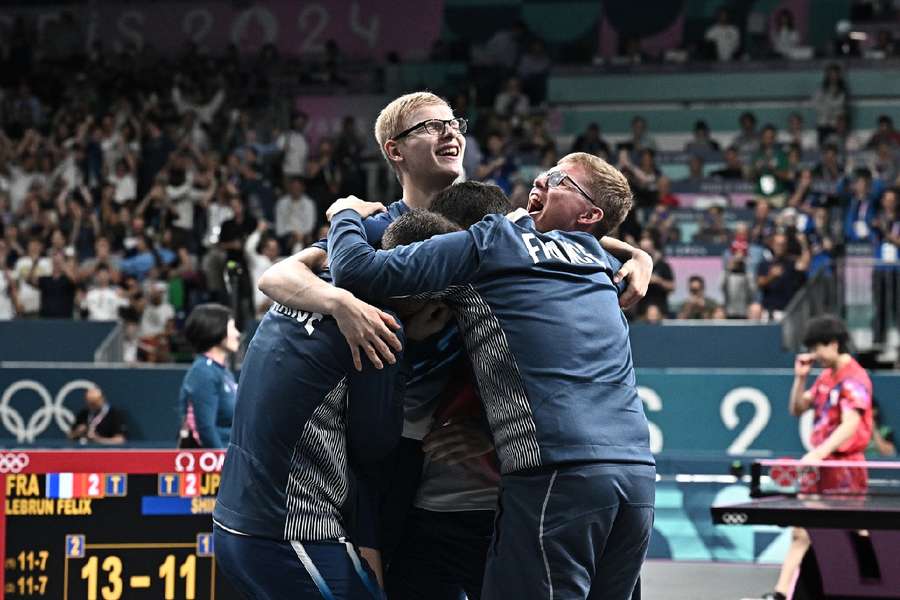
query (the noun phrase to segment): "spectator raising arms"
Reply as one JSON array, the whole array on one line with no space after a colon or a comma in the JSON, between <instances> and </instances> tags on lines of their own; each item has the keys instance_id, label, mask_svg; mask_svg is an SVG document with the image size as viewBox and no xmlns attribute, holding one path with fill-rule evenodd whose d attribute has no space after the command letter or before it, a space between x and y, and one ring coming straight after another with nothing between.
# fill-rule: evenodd
<instances>
[{"instance_id":1,"label":"spectator raising arms","mask_svg":"<svg viewBox=\"0 0 900 600\"><path fill-rule=\"evenodd\" d=\"M277 261L280 251L278 240L268 233L268 224L264 221L260 221L254 233L248 236L244 249L250 271L250 279L253 284L253 303L255 315L261 317L272 303L270 299L256 287L255 282L259 281L262 274Z\"/></svg>"},{"instance_id":2,"label":"spectator raising arms","mask_svg":"<svg viewBox=\"0 0 900 600\"><path fill-rule=\"evenodd\" d=\"M724 310L727 318L740 319L747 318L749 308L753 300L753 283L748 270L747 258L749 249L749 228L746 223L739 223L728 251L725 256L725 270L722 281L722 289L724 300Z\"/></svg>"},{"instance_id":3,"label":"spectator raising arms","mask_svg":"<svg viewBox=\"0 0 900 600\"><path fill-rule=\"evenodd\" d=\"M82 307L87 313L88 320L95 321L113 321L118 320L119 310L129 304L124 292L121 288L110 286L111 277L109 267L102 263L96 269L93 276L94 282L87 292L82 303Z\"/></svg>"},{"instance_id":4,"label":"spectator raising arms","mask_svg":"<svg viewBox=\"0 0 900 600\"><path fill-rule=\"evenodd\" d=\"M653 258L653 270L645 297L638 305L638 314L646 314L651 306L658 309L662 317L668 316L669 312L668 297L675 289L674 275L671 266L666 262L658 240L658 232L651 229L645 229L642 233L639 246Z\"/></svg>"},{"instance_id":5,"label":"spectator raising arms","mask_svg":"<svg viewBox=\"0 0 900 600\"><path fill-rule=\"evenodd\" d=\"M806 271L809 265L809 251L805 236L798 236L798 242L801 248L800 256L792 256L788 254L788 236L784 233L777 233L772 237L771 258L760 263L757 269L757 287L762 293L762 307L769 319L776 321L780 321L788 304L795 294L802 286L806 278Z\"/></svg>"},{"instance_id":6,"label":"spectator raising arms","mask_svg":"<svg viewBox=\"0 0 900 600\"><path fill-rule=\"evenodd\" d=\"M28 278L31 285L40 290L40 317L45 318L53 318L72 319L74 309L77 277L74 257L67 257L61 252L56 252L51 259L51 271L49 275L39 276L35 263Z\"/></svg>"}]
</instances>

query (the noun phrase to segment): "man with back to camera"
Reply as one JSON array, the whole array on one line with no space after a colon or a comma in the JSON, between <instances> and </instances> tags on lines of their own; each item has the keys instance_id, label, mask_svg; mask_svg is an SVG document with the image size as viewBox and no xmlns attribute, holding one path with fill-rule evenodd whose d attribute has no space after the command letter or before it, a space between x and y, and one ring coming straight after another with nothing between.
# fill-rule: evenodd
<instances>
[{"instance_id":1,"label":"man with back to camera","mask_svg":"<svg viewBox=\"0 0 900 600\"><path fill-rule=\"evenodd\" d=\"M392 589L391 572L388 568L388 590L392 598L427 598L456 600L464 589L471 600L479 598L481 572L492 525L496 491L458 473L453 482L459 488L468 486L469 498L480 498L461 506L451 494L434 497L428 502L429 516L442 522L415 523L408 533L402 524L416 494L423 461L420 440L426 438L425 457L433 461L477 459L491 449L480 428L457 423L431 425L431 417L449 379L453 376L451 369L461 345L452 329L424 344L413 345L409 352L417 357L405 402L407 417L397 470L389 484L396 498L390 503L383 527L402 536L398 543L425 538L415 536L420 530L454 529L459 543L447 544L448 548L432 548L431 556L452 551L461 560L420 562L403 571L420 574L416 581L406 580L402 593ZM380 150L400 181L404 198L391 204L386 211L364 221L368 241L377 247L387 224L413 208L428 208L435 194L446 188L462 174L462 157L465 147L465 120L455 118L449 106L436 95L421 92L398 97L383 109L374 127ZM392 360L391 349L399 346L390 331L391 317L358 300L344 290L323 285L311 271L322 269L327 258L321 243L275 265L260 278L259 287L274 300L290 307L333 314L357 357L361 349L376 365ZM621 298L624 305L632 304L644 294L652 265L647 255L606 236L602 243L628 260L617 277L629 279L630 288ZM429 553L419 552L410 558L425 558Z\"/></svg>"},{"instance_id":2,"label":"man with back to camera","mask_svg":"<svg viewBox=\"0 0 900 600\"><path fill-rule=\"evenodd\" d=\"M379 493L379 462L400 439L406 373L400 362L378 370L367 359L361 372L356 371L351 354L333 317L291 309L275 304L262 320L244 358L231 436L213 518L217 561L232 582L247 596L259 600L289 598L380 599L385 597L375 580L382 581L375 514ZM426 337L443 327L446 321L415 321L423 302L393 301L401 317L411 320L411 334ZM350 500L356 523L348 523L343 514ZM355 502L349 489L356 484Z\"/></svg>"},{"instance_id":3,"label":"man with back to camera","mask_svg":"<svg viewBox=\"0 0 900 600\"><path fill-rule=\"evenodd\" d=\"M812 407L815 415L811 443L815 447L802 458L811 461L840 460L865 461L864 453L872 435L873 424L872 409L872 383L866 371L849 353L849 334L842 320L830 315L824 315L810 319L802 342L808 351L797 355L794 367L795 376L789 399L789 412L798 417ZM795 575L811 542L805 528L793 527L791 545L784 560L774 592L764 596L772 600L784 600L789 593ZM867 476L865 468L820 468L815 491L822 493L864 493L867 488ZM813 362L817 362L824 368L809 389L805 387Z\"/></svg>"},{"instance_id":4,"label":"man with back to camera","mask_svg":"<svg viewBox=\"0 0 900 600\"><path fill-rule=\"evenodd\" d=\"M369 297L413 295L443 299L454 312L472 362L500 461L502 476L498 515L484 581L485 599L566 597L613 600L631 597L649 541L653 517L655 471L644 410L636 391L627 324L618 305L618 289L613 281L618 265L594 239L618 225L632 205L631 192L623 175L598 157L576 153L563 158L555 168L538 178L529 200L529 214L491 215L464 232L452 233L390 251L376 251L367 243L361 216L384 208L352 198L339 200L328 211L333 223L329 235L329 252L334 282Z\"/></svg>"}]
</instances>

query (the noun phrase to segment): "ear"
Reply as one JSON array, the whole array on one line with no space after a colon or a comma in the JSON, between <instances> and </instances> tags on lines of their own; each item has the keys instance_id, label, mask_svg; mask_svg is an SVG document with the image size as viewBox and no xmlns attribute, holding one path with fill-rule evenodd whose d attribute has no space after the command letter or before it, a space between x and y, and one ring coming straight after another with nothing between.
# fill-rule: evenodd
<instances>
[{"instance_id":1,"label":"ear","mask_svg":"<svg viewBox=\"0 0 900 600\"><path fill-rule=\"evenodd\" d=\"M591 205L589 209L579 215L577 221L580 224L587 226L588 228L592 228L598 224L603 219L604 215L603 210L598 207Z\"/></svg>"},{"instance_id":2,"label":"ear","mask_svg":"<svg viewBox=\"0 0 900 600\"><path fill-rule=\"evenodd\" d=\"M403 162L404 158L399 151L399 144L396 140L388 139L384 144L384 149L389 161L396 163Z\"/></svg>"}]
</instances>

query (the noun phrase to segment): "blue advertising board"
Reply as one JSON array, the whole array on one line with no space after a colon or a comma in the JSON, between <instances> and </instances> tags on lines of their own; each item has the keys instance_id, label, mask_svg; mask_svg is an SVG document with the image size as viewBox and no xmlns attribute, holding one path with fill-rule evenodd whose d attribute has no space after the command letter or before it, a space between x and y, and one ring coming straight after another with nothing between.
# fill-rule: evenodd
<instances>
[{"instance_id":1,"label":"blue advertising board","mask_svg":"<svg viewBox=\"0 0 900 600\"><path fill-rule=\"evenodd\" d=\"M142 368L124 367L97 367L90 365L65 366L48 363L46 367L32 368L3 367L0 371L0 445L7 447L21 445L59 442L65 440L75 416L84 407L84 393L87 388L95 386L100 388L110 404L124 413L129 439L138 442L156 442L163 447L174 447L180 421L177 412L178 392L187 367Z\"/></svg>"},{"instance_id":2,"label":"blue advertising board","mask_svg":"<svg viewBox=\"0 0 900 600\"><path fill-rule=\"evenodd\" d=\"M761 456L800 455L806 451L812 424L811 411L797 419L788 413L787 404L794 373L790 370L723 369L637 369L637 380L650 426L652 450L656 453L664 451L716 451L731 455L749 454ZM882 416L888 423L900 424L900 374L878 374L872 375L875 397L880 400ZM811 385L814 379L810 376L807 385Z\"/></svg>"}]
</instances>

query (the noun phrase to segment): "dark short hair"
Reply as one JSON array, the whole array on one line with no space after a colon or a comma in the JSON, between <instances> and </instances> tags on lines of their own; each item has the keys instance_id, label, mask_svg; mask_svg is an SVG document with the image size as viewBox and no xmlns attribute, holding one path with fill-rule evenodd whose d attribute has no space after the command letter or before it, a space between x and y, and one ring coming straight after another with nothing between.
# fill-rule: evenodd
<instances>
[{"instance_id":1,"label":"dark short hair","mask_svg":"<svg viewBox=\"0 0 900 600\"><path fill-rule=\"evenodd\" d=\"M854 178L859 178L871 181L873 177L871 171L866 167L859 167L853 171Z\"/></svg>"},{"instance_id":2,"label":"dark short hair","mask_svg":"<svg viewBox=\"0 0 900 600\"><path fill-rule=\"evenodd\" d=\"M891 125L893 125L893 121L891 117L888 115L880 115L877 120L878 124L885 123Z\"/></svg>"},{"instance_id":3,"label":"dark short hair","mask_svg":"<svg viewBox=\"0 0 900 600\"><path fill-rule=\"evenodd\" d=\"M432 202L430 210L445 217L463 229L467 229L490 214L505 214L511 211L512 207L508 199L501 189L495 185L471 181L467 181L447 187L436 195Z\"/></svg>"},{"instance_id":4,"label":"dark short hair","mask_svg":"<svg viewBox=\"0 0 900 600\"><path fill-rule=\"evenodd\" d=\"M704 278L698 275L693 275L689 277L689 286L695 282L699 282L704 288L705 290L705 283Z\"/></svg>"},{"instance_id":5,"label":"dark short hair","mask_svg":"<svg viewBox=\"0 0 900 600\"><path fill-rule=\"evenodd\" d=\"M231 310L226 306L215 303L204 303L196 306L191 312L186 322L184 332L187 339L198 353L203 353L221 343L227 335L227 324L233 318Z\"/></svg>"},{"instance_id":6,"label":"dark short hair","mask_svg":"<svg viewBox=\"0 0 900 600\"><path fill-rule=\"evenodd\" d=\"M447 218L434 212L420 209L415 209L406 213L394 221L385 231L382 238L382 248L386 251L402 245L407 245L428 239L432 236L459 231L459 227Z\"/></svg>"},{"instance_id":7,"label":"dark short hair","mask_svg":"<svg viewBox=\"0 0 900 600\"><path fill-rule=\"evenodd\" d=\"M803 345L810 349L820 344L827 344L837 341L840 354L849 352L849 334L847 329L843 322L838 317L831 315L822 315L810 319L806 327L803 339Z\"/></svg>"}]
</instances>

